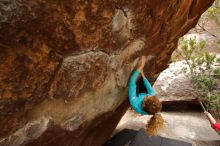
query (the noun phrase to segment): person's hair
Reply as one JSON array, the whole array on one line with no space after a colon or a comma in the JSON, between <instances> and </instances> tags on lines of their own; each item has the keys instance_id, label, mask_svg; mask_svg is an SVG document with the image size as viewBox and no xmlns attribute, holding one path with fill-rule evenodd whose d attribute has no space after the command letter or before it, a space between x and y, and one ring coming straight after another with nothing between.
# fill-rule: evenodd
<instances>
[{"instance_id":1,"label":"person's hair","mask_svg":"<svg viewBox=\"0 0 220 146\"><path fill-rule=\"evenodd\" d=\"M155 96L146 96L144 99L142 106L142 109L146 112L150 114L154 114L160 111L161 111L162 107L162 105L159 99Z\"/></svg>"},{"instance_id":2,"label":"person's hair","mask_svg":"<svg viewBox=\"0 0 220 146\"><path fill-rule=\"evenodd\" d=\"M151 117L146 126L146 130L144 131L148 134L146 135L152 136L156 136L161 128L162 128L164 124L164 120L162 116L160 115L162 114L155 114L155 115Z\"/></svg>"}]
</instances>

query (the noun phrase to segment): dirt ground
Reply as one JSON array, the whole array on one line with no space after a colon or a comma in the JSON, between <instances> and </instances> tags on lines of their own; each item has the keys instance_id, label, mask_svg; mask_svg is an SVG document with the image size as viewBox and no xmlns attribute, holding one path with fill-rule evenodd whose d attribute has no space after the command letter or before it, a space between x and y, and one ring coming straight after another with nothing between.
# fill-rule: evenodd
<instances>
[{"instance_id":1,"label":"dirt ground","mask_svg":"<svg viewBox=\"0 0 220 146\"><path fill-rule=\"evenodd\" d=\"M168 112L162 112L161 114L165 122L164 127L160 130L158 135L168 138L185 141L193 144L193 146L220 146L220 136L211 128L209 123L207 119L205 117L202 112L192 111L183 112L185 111L179 111L175 112L172 111ZM128 110L118 125L115 132L116 133L126 128L129 129L138 130L141 128L145 128L146 126L147 121L149 120L151 116L143 116L138 114L131 110Z\"/></svg>"}]
</instances>

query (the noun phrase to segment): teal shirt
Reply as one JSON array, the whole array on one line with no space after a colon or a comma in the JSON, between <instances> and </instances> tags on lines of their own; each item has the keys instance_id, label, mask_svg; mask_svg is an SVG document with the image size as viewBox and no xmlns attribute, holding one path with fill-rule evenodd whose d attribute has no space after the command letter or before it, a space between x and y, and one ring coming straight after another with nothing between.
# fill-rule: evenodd
<instances>
[{"instance_id":1,"label":"teal shirt","mask_svg":"<svg viewBox=\"0 0 220 146\"><path fill-rule=\"evenodd\" d=\"M137 93L136 87L136 83L138 76L139 78L140 72L137 70L135 70L132 74L129 81L129 101L132 108L132 109L138 113L145 115L148 114L148 113L142 110L142 104L144 100L144 97L148 95L155 95L155 92L148 80L145 78L144 80L143 78L145 89L146 87L147 93Z\"/></svg>"}]
</instances>

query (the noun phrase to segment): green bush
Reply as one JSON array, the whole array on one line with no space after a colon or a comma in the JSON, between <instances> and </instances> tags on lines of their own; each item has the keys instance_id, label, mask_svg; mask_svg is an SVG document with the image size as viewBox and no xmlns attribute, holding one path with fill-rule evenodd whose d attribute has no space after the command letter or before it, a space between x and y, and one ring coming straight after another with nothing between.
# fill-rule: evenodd
<instances>
[{"instance_id":1,"label":"green bush","mask_svg":"<svg viewBox=\"0 0 220 146\"><path fill-rule=\"evenodd\" d=\"M210 112L211 112L216 115L219 119L220 118L220 114L219 116L220 110L220 92L218 91L213 91L215 92L211 92L208 97L207 97L203 100L206 101L206 105Z\"/></svg>"},{"instance_id":2,"label":"green bush","mask_svg":"<svg viewBox=\"0 0 220 146\"><path fill-rule=\"evenodd\" d=\"M214 78L210 77L211 76L205 75L200 74L196 76L195 75L193 79L194 83L195 84L197 88L202 89L204 90L202 91L208 91L212 90L213 86L215 82Z\"/></svg>"},{"instance_id":3,"label":"green bush","mask_svg":"<svg viewBox=\"0 0 220 146\"><path fill-rule=\"evenodd\" d=\"M214 75L215 77L220 79L220 68L216 68L215 70L214 68Z\"/></svg>"},{"instance_id":4,"label":"green bush","mask_svg":"<svg viewBox=\"0 0 220 146\"><path fill-rule=\"evenodd\" d=\"M208 8L208 9L202 16L199 21L199 24L203 26L205 25L203 24L207 24L208 21L213 20L214 20L217 25L216 24L215 29L220 29L220 0L215 0L212 6Z\"/></svg>"},{"instance_id":5,"label":"green bush","mask_svg":"<svg viewBox=\"0 0 220 146\"><path fill-rule=\"evenodd\" d=\"M208 13L208 17L213 18L219 25L220 21L220 7L218 6L214 6L210 7L207 11Z\"/></svg>"},{"instance_id":6,"label":"green bush","mask_svg":"<svg viewBox=\"0 0 220 146\"><path fill-rule=\"evenodd\" d=\"M206 43L203 39L202 41L196 42L196 38L187 40L188 39L181 38L179 41L178 49L176 51L175 57L180 57L184 60L185 60L187 65L190 72L190 75L195 88L198 94L198 98L203 101L208 109L209 110L215 112L220 112L220 92L216 92L214 89L216 82L220 76L220 69L214 67L219 61L220 59L216 57L216 55L211 54L203 50L205 49Z\"/></svg>"}]
</instances>

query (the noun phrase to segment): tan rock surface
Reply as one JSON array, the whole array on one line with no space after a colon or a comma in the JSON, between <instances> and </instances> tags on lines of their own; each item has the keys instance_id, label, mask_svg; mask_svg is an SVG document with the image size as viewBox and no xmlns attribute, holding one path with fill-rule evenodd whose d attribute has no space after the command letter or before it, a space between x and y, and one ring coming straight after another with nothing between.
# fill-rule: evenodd
<instances>
[{"instance_id":1,"label":"tan rock surface","mask_svg":"<svg viewBox=\"0 0 220 146\"><path fill-rule=\"evenodd\" d=\"M184 34L191 28L195 26L201 14L212 4L213 0L156 0L152 1L148 0L134 0L130 1L122 0L118 1L108 0L103 1L93 0L87 0L83 1L71 0L60 1L56 0L2 0L0 3L0 130L0 145L40 145L83 145L90 146L101 145L111 134L127 107L127 82L130 74L136 63L137 57L142 55L155 54L157 57L156 64L156 68L149 68L151 81L155 80L158 73L165 69L172 53L176 47L178 38Z\"/></svg>"}]
</instances>

